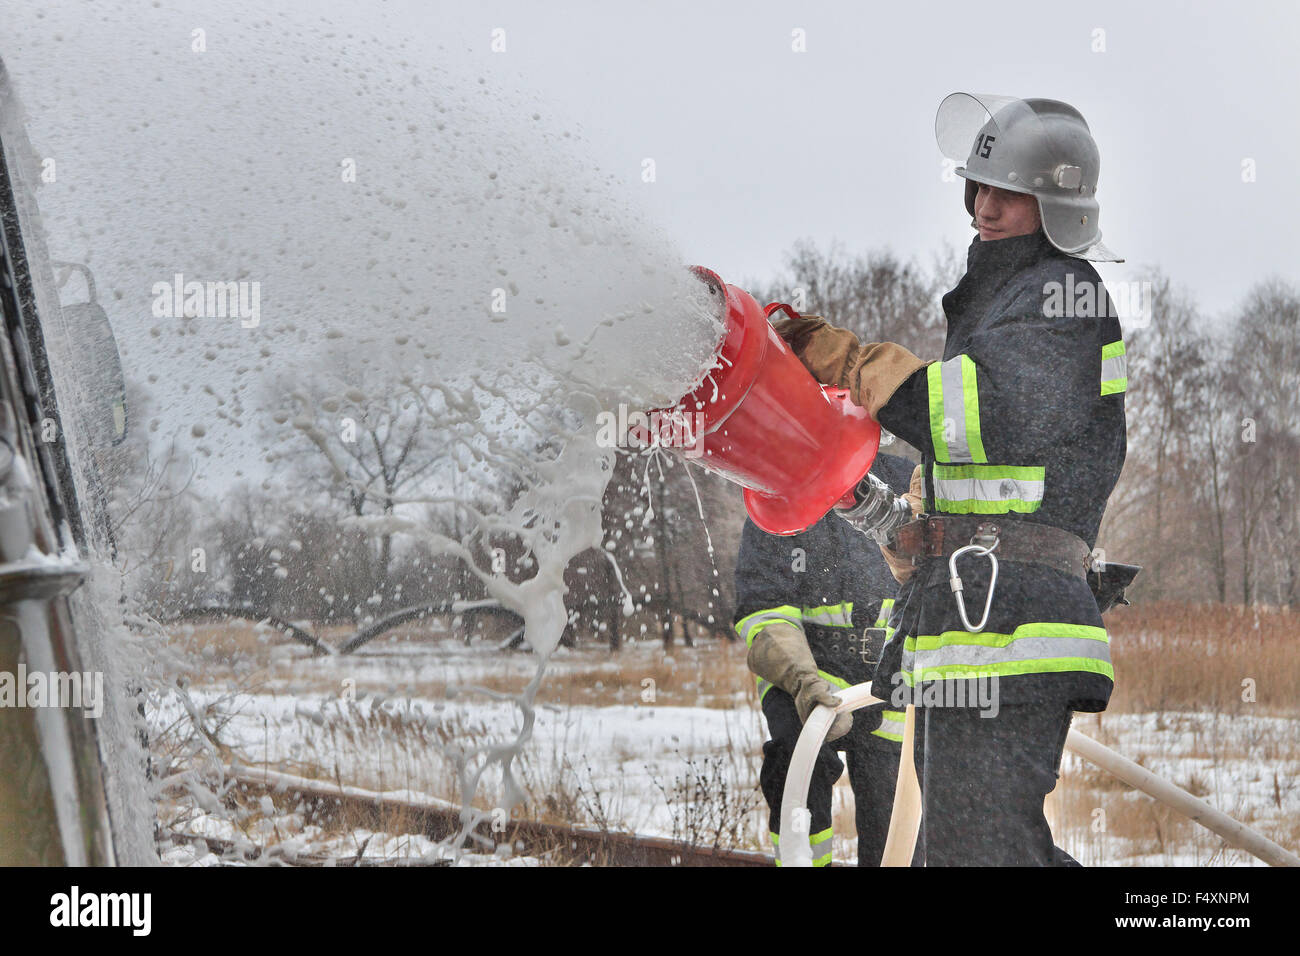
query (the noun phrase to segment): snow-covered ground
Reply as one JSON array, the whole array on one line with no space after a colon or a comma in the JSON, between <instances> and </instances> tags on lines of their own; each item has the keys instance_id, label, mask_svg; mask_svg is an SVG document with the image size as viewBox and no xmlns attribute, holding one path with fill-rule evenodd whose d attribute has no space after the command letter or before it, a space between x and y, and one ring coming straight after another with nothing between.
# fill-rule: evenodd
<instances>
[{"instance_id":1,"label":"snow-covered ground","mask_svg":"<svg viewBox=\"0 0 1300 956\"><path fill-rule=\"evenodd\" d=\"M1300 721L1292 717L1186 712L1078 715L1073 726L1295 852L1300 831ZM1220 838L1115 780L1068 751L1062 765L1062 782L1049 800L1049 818L1053 817L1058 841L1086 865L1197 866L1264 865L1247 853L1224 845Z\"/></svg>"},{"instance_id":2,"label":"snow-covered ground","mask_svg":"<svg viewBox=\"0 0 1300 956\"><path fill-rule=\"evenodd\" d=\"M695 834L712 842L714 833L735 823L744 825L730 842L753 848L762 847L767 825L757 787L758 750L763 738L758 710L744 705L729 709L635 703L603 706L545 705L538 708L533 735L519 766L534 812L640 833L684 837ZM250 766L265 766L334 779L377 790L407 790L460 799L449 747L508 742L519 732L519 708L512 703L478 699L471 692L451 701L403 697L354 701L279 693L234 693L213 689L193 689L193 704L225 721L216 736ZM190 832L227 839L236 834L228 821L204 816ZM377 839L385 856L425 855L430 847L418 840L406 848L398 841ZM499 777L489 774L475 805L490 811L499 799ZM298 852L325 852L328 848L303 830ZM184 716L178 701L158 713L158 722L169 723ZM295 833L301 821L277 819L281 832ZM345 840L345 852L355 855L359 836ZM381 853L376 844L366 854Z\"/></svg>"},{"instance_id":3,"label":"snow-covered ground","mask_svg":"<svg viewBox=\"0 0 1300 956\"><path fill-rule=\"evenodd\" d=\"M740 655L724 655L718 645L673 650L669 669L688 679L658 682L653 701L643 700L639 673L663 672L664 650L646 642L613 657L596 649L559 652L547 670L547 682L567 687L564 703L542 703L518 767L530 816L680 838L765 849L767 821L757 779L764 729ZM536 668L535 658L451 642L386 641L350 657L310 658L297 647L274 647L264 670L220 676L218 667L190 688L190 698L227 754L254 768L264 766L378 790L407 790L460 801L454 758L472 747L510 742L520 730L520 708L497 690L474 690L475 683L524 683ZM1290 848L1300 811L1300 789L1297 785L1299 721L1285 717L1192 713L1130 714L1078 715L1075 726ZM1254 860L1068 753L1048 808L1059 843L1086 865L1244 865ZM163 811L179 822L175 831L231 839L239 829L253 844L335 857L430 860L438 848L425 837L364 831L326 834L289 809L264 801L256 823L237 825L180 800ZM843 779L838 789L836 859L853 862L852 795ZM488 771L473 804L489 811L501 800L499 772ZM174 698L152 715L155 728L185 724L182 704ZM187 865L204 859L182 843L167 853L167 862ZM734 674L733 694L719 694Z\"/></svg>"}]
</instances>

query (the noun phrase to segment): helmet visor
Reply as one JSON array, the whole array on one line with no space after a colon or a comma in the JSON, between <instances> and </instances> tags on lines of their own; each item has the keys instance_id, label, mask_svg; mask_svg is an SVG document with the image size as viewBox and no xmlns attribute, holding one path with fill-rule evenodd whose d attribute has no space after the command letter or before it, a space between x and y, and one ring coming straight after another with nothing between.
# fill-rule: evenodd
<instances>
[{"instance_id":1,"label":"helmet visor","mask_svg":"<svg viewBox=\"0 0 1300 956\"><path fill-rule=\"evenodd\" d=\"M1024 99L1000 95L952 93L943 100L936 115L935 131L937 144L945 156L964 166L959 172L977 180L1017 191L1031 192L1060 183L1052 183L1055 167L1062 162L1037 112Z\"/></svg>"},{"instance_id":2,"label":"helmet visor","mask_svg":"<svg viewBox=\"0 0 1300 956\"><path fill-rule=\"evenodd\" d=\"M983 94L978 95L959 92L949 95L942 101L936 114L935 127L936 141L942 153L948 158L964 164L971 155L982 150L983 143L976 143L984 129L1002 109L1022 101L1015 97ZM995 133L1001 128L995 121L993 129L986 131Z\"/></svg>"}]
</instances>

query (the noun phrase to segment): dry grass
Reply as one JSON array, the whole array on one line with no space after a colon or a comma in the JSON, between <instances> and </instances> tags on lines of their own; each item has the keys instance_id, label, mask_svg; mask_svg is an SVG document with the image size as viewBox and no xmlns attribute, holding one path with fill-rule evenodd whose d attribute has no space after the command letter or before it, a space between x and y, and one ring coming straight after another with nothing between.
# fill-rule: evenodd
<instances>
[{"instance_id":1,"label":"dry grass","mask_svg":"<svg viewBox=\"0 0 1300 956\"><path fill-rule=\"evenodd\" d=\"M1146 766L1176 739L1187 770L1173 782L1208 799L1246 785L1224 776L1252 761L1271 777L1254 783L1255 803L1215 804L1289 848L1300 845L1300 816L1290 812L1300 782L1300 741L1295 733L1270 731L1240 717L1296 717L1300 691L1300 613L1288 610L1160 604L1119 609L1107 617L1118 681L1107 715L1078 715L1076 726ZM445 632L411 624L376 641L355 658L314 659L280 634L239 621L177 628L174 641L192 651L195 684L229 685L232 678L251 690L272 682L302 695L336 692L340 674L356 661L358 692L394 692L387 677L365 686L365 660L404 653L407 645L427 645L435 655L447 653L447 665L402 684L401 693L436 701L455 694L467 663L475 669L472 685L500 693L517 694L533 676L534 656L494 652L482 642L468 648ZM539 704L578 708L637 704L653 689L655 706L756 707L756 697L742 644L703 640L695 648L675 647L667 657L657 642L632 643L616 656L597 644L561 652L538 697ZM1086 763L1067 757L1061 782L1047 804L1058 840L1088 865L1123 861L1211 864L1244 860L1217 838ZM449 762L431 758L450 743L472 744L482 728L464 727L436 735L417 722L382 711L335 725L286 769L308 776L333 777L331 752L404 748L423 756L409 766L393 766L382 775L364 774L348 782L380 788L399 786L456 799L457 781ZM634 828L633 805L644 806L643 783L595 787L592 769L562 753L529 753L520 766L532 819L617 829ZM705 827L731 845L763 845L750 835L765 828L765 810L755 792L731 792L723 802L705 800L719 773L706 757L659 782L661 796L672 808L674 828L693 833ZM855 839L852 797L842 779L834 808L838 856L851 858ZM754 781L759 757L749 739L728 746L735 780ZM1149 732L1120 739L1116 726L1122 714L1149 715ZM268 826L254 806L243 809L240 826L253 838ZM601 765L629 763L635 753L600 754ZM326 835L346 834L350 821L337 820ZM1206 715L1224 715L1223 728L1194 719ZM386 833L402 833L403 820L384 821ZM1257 791L1263 785L1274 795L1262 810ZM744 815L764 818L760 827L738 825ZM337 627L323 636L338 641L351 630Z\"/></svg>"},{"instance_id":2,"label":"dry grass","mask_svg":"<svg viewBox=\"0 0 1300 956\"><path fill-rule=\"evenodd\" d=\"M1117 677L1111 709L1124 712L1177 711L1209 711L1232 714L1259 713L1295 715L1300 696L1300 611L1219 606L1161 603L1117 609L1106 618ZM1246 700L1252 687L1255 701Z\"/></svg>"},{"instance_id":3,"label":"dry grass","mask_svg":"<svg viewBox=\"0 0 1300 956\"><path fill-rule=\"evenodd\" d=\"M1300 699L1300 611L1164 603L1115 610L1107 619L1117 677L1111 712L1212 711L1224 713L1293 714ZM657 643L630 644L618 655L593 644L562 653L566 665L547 676L538 701L560 705L600 706L637 702L652 679L656 702L668 706L734 707L739 693L754 697L743 644L713 640L691 648L677 647L666 658ZM262 670L284 676L283 669L273 668L272 649L289 645L281 660L307 652L275 631L244 622L230 621L173 628L173 641L190 652L196 666L195 683L228 676L236 668L243 676ZM479 643L472 651L486 659L523 662L524 666L502 667L475 680L480 687L503 693L518 693L531 678L530 655L494 655ZM382 653L405 644L447 643L445 631L414 625L393 630L360 653ZM444 697L450 681L432 680L408 688L414 695ZM326 690L312 685L312 667L305 661L292 665L305 690ZM323 630L323 639L336 642L351 633L351 628L337 627Z\"/></svg>"},{"instance_id":4,"label":"dry grass","mask_svg":"<svg viewBox=\"0 0 1300 956\"><path fill-rule=\"evenodd\" d=\"M468 654L488 665L472 681L472 686L503 694L519 694L533 677L537 658L525 652L495 652L480 643L468 649L439 632L432 633L416 625L395 629L353 655L330 660L310 657L310 651L273 630L237 620L172 627L172 642L187 652L195 667L189 677L196 685L220 683L237 676L241 682L265 685L274 680L289 680L298 693L338 693L340 674L346 674L352 661L359 672L372 655L381 656L415 643L460 656L448 663L464 663ZM730 709L746 699L756 700L753 679L745 666L746 648L738 641L702 640L694 647L676 647L666 655L657 641L629 644L617 655L596 644L557 653L562 666L550 668L536 702L559 706L607 706L642 702L665 706L692 706ZM442 699L466 685L449 665L444 676L403 682L402 693L415 697ZM355 690L394 692L390 676L369 686L361 676ZM317 636L334 644L353 633L349 627L327 629Z\"/></svg>"},{"instance_id":5,"label":"dry grass","mask_svg":"<svg viewBox=\"0 0 1300 956\"><path fill-rule=\"evenodd\" d=\"M583 667L566 666L564 670L547 677L538 698L542 702L563 705L598 706L650 701L647 695L653 691L653 703L662 706L688 706L730 709L736 705L738 694L748 694L756 700L754 682L745 665L746 648L735 642L715 642L693 648L677 648L667 658L656 648L614 657L604 651L581 651L569 658L577 657ZM475 682L495 690L516 691L512 681L491 677Z\"/></svg>"}]
</instances>

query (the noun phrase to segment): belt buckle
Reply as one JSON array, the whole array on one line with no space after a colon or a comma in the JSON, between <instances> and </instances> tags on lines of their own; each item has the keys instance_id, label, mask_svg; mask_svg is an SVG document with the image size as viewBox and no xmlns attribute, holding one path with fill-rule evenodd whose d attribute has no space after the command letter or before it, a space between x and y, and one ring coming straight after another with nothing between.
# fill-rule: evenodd
<instances>
[{"instance_id":1,"label":"belt buckle","mask_svg":"<svg viewBox=\"0 0 1300 956\"><path fill-rule=\"evenodd\" d=\"M878 663L878 656L873 656L873 652L877 652L882 649L885 642L886 628L868 627L863 629L860 640L860 654L863 664L873 664Z\"/></svg>"}]
</instances>

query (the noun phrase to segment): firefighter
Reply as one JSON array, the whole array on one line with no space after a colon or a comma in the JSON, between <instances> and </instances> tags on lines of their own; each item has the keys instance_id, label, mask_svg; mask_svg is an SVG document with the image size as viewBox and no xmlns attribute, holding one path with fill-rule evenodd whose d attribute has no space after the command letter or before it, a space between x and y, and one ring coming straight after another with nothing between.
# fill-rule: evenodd
<instances>
[{"instance_id":1,"label":"firefighter","mask_svg":"<svg viewBox=\"0 0 1300 956\"><path fill-rule=\"evenodd\" d=\"M779 821L786 774L804 720L818 703L836 704L834 691L871 680L884 643L886 620L897 586L877 546L868 538L832 514L798 535L768 535L747 519L743 532L736 571L736 630L749 646L748 665L756 676L759 699L771 738L764 744L760 782L769 810L769 826L780 866ZM836 751L844 751L856 806L859 866L879 865L887 833L902 736L902 711L877 705L837 717L816 759L808 797L814 866L828 865L832 855L832 788L845 768ZM895 455L878 455L871 471L899 493L906 492L912 464Z\"/></svg>"},{"instance_id":2,"label":"firefighter","mask_svg":"<svg viewBox=\"0 0 1300 956\"><path fill-rule=\"evenodd\" d=\"M894 343L866 343L814 316L784 319L776 328L819 381L842 386L886 428L923 452L919 481L925 514L897 532L889 559L905 579L890 616L891 633L876 676L876 687L891 689L891 705L917 705L916 763L922 787L923 819L918 856L928 865L1055 865L1075 862L1054 845L1042 804L1054 786L1073 711L1104 711L1114 683L1109 643L1086 573L1107 500L1119 476L1126 450L1124 395L1127 384L1121 329L1092 261L1122 261L1102 244L1098 221L1099 152L1080 112L1055 100L956 95L944 99L935 122L939 146L965 180L965 207L978 234L968 249L966 274L942 300L948 326L942 361L926 362Z\"/></svg>"}]
</instances>

